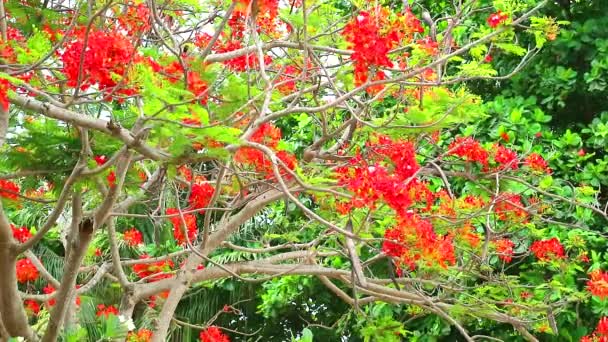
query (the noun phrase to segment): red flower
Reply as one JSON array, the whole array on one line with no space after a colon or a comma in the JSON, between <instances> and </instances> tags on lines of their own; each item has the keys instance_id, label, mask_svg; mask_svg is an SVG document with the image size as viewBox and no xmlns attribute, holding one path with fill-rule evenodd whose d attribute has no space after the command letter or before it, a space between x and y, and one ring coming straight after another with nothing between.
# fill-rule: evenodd
<instances>
[{"instance_id":1,"label":"red flower","mask_svg":"<svg viewBox=\"0 0 608 342\"><path fill-rule=\"evenodd\" d=\"M521 201L521 196L519 195L508 193L501 193L497 199L496 197L496 202L494 208L496 214L498 219L504 221L525 222L528 217L528 213L525 209L524 205Z\"/></svg>"},{"instance_id":2,"label":"red flower","mask_svg":"<svg viewBox=\"0 0 608 342\"><path fill-rule=\"evenodd\" d=\"M581 148L578 152L577 154L579 155L577 156L584 157L586 154L585 150Z\"/></svg>"},{"instance_id":3,"label":"red flower","mask_svg":"<svg viewBox=\"0 0 608 342\"><path fill-rule=\"evenodd\" d=\"M208 183L203 181L202 183L193 183L189 199L190 209L198 209L205 208L209 203L214 193L214 187Z\"/></svg>"},{"instance_id":4,"label":"red flower","mask_svg":"<svg viewBox=\"0 0 608 342\"><path fill-rule=\"evenodd\" d=\"M513 248L515 244L510 240L508 239L502 239L494 241L494 242L499 259L500 259L508 263L512 261L512 257L514 253Z\"/></svg>"},{"instance_id":5,"label":"red flower","mask_svg":"<svg viewBox=\"0 0 608 342\"><path fill-rule=\"evenodd\" d=\"M263 144L267 146L273 148L277 148L278 144L282 137L281 130L272 124L270 123L264 123L259 126L257 130L252 134L249 140L256 143Z\"/></svg>"},{"instance_id":6,"label":"red flower","mask_svg":"<svg viewBox=\"0 0 608 342\"><path fill-rule=\"evenodd\" d=\"M135 228L131 228L123 233L123 236L126 243L130 246L137 246L143 244L143 236L141 232Z\"/></svg>"},{"instance_id":7,"label":"red flower","mask_svg":"<svg viewBox=\"0 0 608 342\"><path fill-rule=\"evenodd\" d=\"M226 335L222 333L220 329L214 326L210 326L205 330L200 333L200 338L201 342L230 342L230 339Z\"/></svg>"},{"instance_id":8,"label":"red flower","mask_svg":"<svg viewBox=\"0 0 608 342\"><path fill-rule=\"evenodd\" d=\"M500 165L498 169L503 169L510 168L514 170L518 168L518 158L517 153L513 151L498 144L494 144L494 161ZM508 142L508 135L506 140Z\"/></svg>"},{"instance_id":9,"label":"red flower","mask_svg":"<svg viewBox=\"0 0 608 342\"><path fill-rule=\"evenodd\" d=\"M556 238L552 238L548 240L535 241L531 246L530 249L532 253L534 253L537 258L542 261L548 261L554 258L565 258L564 249L560 241Z\"/></svg>"},{"instance_id":10,"label":"red flower","mask_svg":"<svg viewBox=\"0 0 608 342\"><path fill-rule=\"evenodd\" d=\"M428 36L424 38L417 41L417 42L422 50L427 54L433 56L437 54L439 50L438 49L439 44L430 37Z\"/></svg>"},{"instance_id":11,"label":"red flower","mask_svg":"<svg viewBox=\"0 0 608 342\"><path fill-rule=\"evenodd\" d=\"M598 334L604 336L608 336L608 317L602 317L598 323L598 324L595 331Z\"/></svg>"},{"instance_id":12,"label":"red flower","mask_svg":"<svg viewBox=\"0 0 608 342\"><path fill-rule=\"evenodd\" d=\"M28 257L17 261L16 264L16 271L17 279L19 283L25 283L29 281L34 281L38 279L39 273L37 269Z\"/></svg>"},{"instance_id":13,"label":"red flower","mask_svg":"<svg viewBox=\"0 0 608 342\"><path fill-rule=\"evenodd\" d=\"M1 197L13 200L17 200L20 189L18 185L10 181L0 179L0 197ZM6 191L1 191L4 190Z\"/></svg>"},{"instance_id":14,"label":"red flower","mask_svg":"<svg viewBox=\"0 0 608 342\"><path fill-rule=\"evenodd\" d=\"M458 137L455 141L450 144L448 148L449 150L448 154L458 156L470 162L478 162L484 166L488 164L488 159L489 153L482 147L478 141L471 137Z\"/></svg>"},{"instance_id":15,"label":"red flower","mask_svg":"<svg viewBox=\"0 0 608 342\"><path fill-rule=\"evenodd\" d=\"M96 257L100 257L102 256L102 252L100 248L96 248L94 252L94 254Z\"/></svg>"},{"instance_id":16,"label":"red flower","mask_svg":"<svg viewBox=\"0 0 608 342\"><path fill-rule=\"evenodd\" d=\"M506 132L502 132L501 134L500 132L500 136L505 142L509 142L510 141L510 137L509 136Z\"/></svg>"},{"instance_id":17,"label":"red flower","mask_svg":"<svg viewBox=\"0 0 608 342\"><path fill-rule=\"evenodd\" d=\"M113 315L118 316L119 313L117 308L111 305L107 306L103 304L99 304L97 307L96 317L102 317L102 316L106 318L110 315Z\"/></svg>"},{"instance_id":18,"label":"red flower","mask_svg":"<svg viewBox=\"0 0 608 342\"><path fill-rule=\"evenodd\" d=\"M354 52L351 56L354 66L355 85L361 85L368 81L370 69L375 67L377 71L382 67L393 67L393 62L388 58L389 51L400 43L410 43L413 39L415 33L420 33L424 31L419 21L410 10L395 17L390 16L387 8L376 7L369 12L362 11L345 26L342 34ZM435 49L432 41L422 41L424 48L433 53ZM384 74L376 72L376 77Z\"/></svg>"},{"instance_id":19,"label":"red flower","mask_svg":"<svg viewBox=\"0 0 608 342\"><path fill-rule=\"evenodd\" d=\"M25 300L24 303L25 308L27 312L31 314L36 315L39 313L40 309L40 307L39 303L33 300Z\"/></svg>"},{"instance_id":20,"label":"red flower","mask_svg":"<svg viewBox=\"0 0 608 342\"><path fill-rule=\"evenodd\" d=\"M5 78L0 78L0 107L1 105L3 111L7 112L9 109L9 103L8 92L12 87L8 80L4 79Z\"/></svg>"},{"instance_id":21,"label":"red flower","mask_svg":"<svg viewBox=\"0 0 608 342\"><path fill-rule=\"evenodd\" d=\"M129 36L135 36L142 32L146 32L150 30L151 26L151 13L149 9L145 4L145 1L137 5L130 3L126 4L127 10L123 11L121 15L117 17L119 24L127 30Z\"/></svg>"},{"instance_id":22,"label":"red flower","mask_svg":"<svg viewBox=\"0 0 608 342\"><path fill-rule=\"evenodd\" d=\"M179 212L177 208L166 208L166 215L178 215L169 218L173 225L173 233L174 237L178 244L182 245L186 243L186 237L182 234L183 226L182 219L179 215L178 216ZM188 238L192 243L196 238L198 231L196 220L196 216L192 214L183 214L182 212L183 220L187 226L185 228L188 234Z\"/></svg>"},{"instance_id":23,"label":"red flower","mask_svg":"<svg viewBox=\"0 0 608 342\"><path fill-rule=\"evenodd\" d=\"M551 173L552 171L548 166L547 162L543 159L543 157L536 153L532 153L525 159L524 164L527 166L532 170L538 172L542 172Z\"/></svg>"},{"instance_id":24,"label":"red flower","mask_svg":"<svg viewBox=\"0 0 608 342\"><path fill-rule=\"evenodd\" d=\"M114 187L116 184L116 176L115 171L110 171L110 172L107 177L108 184L110 187Z\"/></svg>"},{"instance_id":25,"label":"red flower","mask_svg":"<svg viewBox=\"0 0 608 342\"><path fill-rule=\"evenodd\" d=\"M590 260L586 252L584 252L580 254L578 258L579 258L579 261L583 262L588 263Z\"/></svg>"},{"instance_id":26,"label":"red flower","mask_svg":"<svg viewBox=\"0 0 608 342\"><path fill-rule=\"evenodd\" d=\"M198 73L192 72L188 72L188 90L193 93L196 98L199 99L199 102L204 105L207 103L208 86L206 82L201 79Z\"/></svg>"},{"instance_id":27,"label":"red flower","mask_svg":"<svg viewBox=\"0 0 608 342\"><path fill-rule=\"evenodd\" d=\"M43 288L43 293L46 294L51 294L55 292L55 288L51 285L48 285ZM50 299L47 303L48 306L54 306L56 302L56 300L54 299Z\"/></svg>"},{"instance_id":28,"label":"red flower","mask_svg":"<svg viewBox=\"0 0 608 342\"><path fill-rule=\"evenodd\" d=\"M495 28L506 21L509 18L508 14L503 13L500 11L496 11L498 12L492 14L487 18L487 22L490 27Z\"/></svg>"},{"instance_id":29,"label":"red flower","mask_svg":"<svg viewBox=\"0 0 608 342\"><path fill-rule=\"evenodd\" d=\"M608 297L608 273L599 270L595 270L590 275L591 279L587 283L587 288L589 292L593 295L597 296L603 299L603 298Z\"/></svg>"},{"instance_id":30,"label":"red flower","mask_svg":"<svg viewBox=\"0 0 608 342\"><path fill-rule=\"evenodd\" d=\"M84 45L84 29L79 29L69 36L75 37L75 40L69 42L61 56L63 63L63 72L67 79L67 85L71 87L77 86L79 78L81 82L79 86L84 90L93 85L98 85L101 90L111 89L117 86L120 78L127 76L127 68L133 61L135 50L129 38L117 32L93 31L89 33L86 48ZM82 68L81 67L81 58L83 59Z\"/></svg>"},{"instance_id":31,"label":"red flower","mask_svg":"<svg viewBox=\"0 0 608 342\"><path fill-rule=\"evenodd\" d=\"M97 165L100 166L104 164L108 161L108 158L104 155L97 155L93 157Z\"/></svg>"},{"instance_id":32,"label":"red flower","mask_svg":"<svg viewBox=\"0 0 608 342\"><path fill-rule=\"evenodd\" d=\"M23 243L24 243L32 237L32 235L28 228L24 226L25 227L22 227L18 228L11 224L11 228L12 230L13 236L18 242Z\"/></svg>"},{"instance_id":33,"label":"red flower","mask_svg":"<svg viewBox=\"0 0 608 342\"><path fill-rule=\"evenodd\" d=\"M484 62L489 63L491 63L493 60L493 56L489 54L484 57Z\"/></svg>"},{"instance_id":34,"label":"red flower","mask_svg":"<svg viewBox=\"0 0 608 342\"><path fill-rule=\"evenodd\" d=\"M451 236L440 236L436 234L432 225L429 221L421 219L417 214L409 214L402 218L397 226L385 232L385 240L382 247L382 251L387 255L396 258L396 263L398 266L407 265L410 269L414 269L418 261L424 262L428 265L438 265L445 268L450 264L455 264L455 258L453 241Z\"/></svg>"},{"instance_id":35,"label":"red flower","mask_svg":"<svg viewBox=\"0 0 608 342\"><path fill-rule=\"evenodd\" d=\"M147 329L141 329L136 332L138 333L132 332L130 332L127 337L127 342L150 342L152 338L153 333L151 330Z\"/></svg>"},{"instance_id":36,"label":"red flower","mask_svg":"<svg viewBox=\"0 0 608 342\"><path fill-rule=\"evenodd\" d=\"M174 266L173 260L165 260L163 261L159 261L152 263L147 263L137 264L133 265L133 271L137 274L139 278L143 278L150 277L150 281L155 281L166 278L171 277L171 274L163 274L171 271ZM144 254L140 256L140 259L148 259L149 255Z\"/></svg>"}]
</instances>

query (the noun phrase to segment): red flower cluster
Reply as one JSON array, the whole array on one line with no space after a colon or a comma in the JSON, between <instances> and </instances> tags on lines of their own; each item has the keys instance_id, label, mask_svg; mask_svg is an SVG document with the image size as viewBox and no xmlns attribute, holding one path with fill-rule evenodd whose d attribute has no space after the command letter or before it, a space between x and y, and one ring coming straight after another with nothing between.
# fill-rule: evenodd
<instances>
[{"instance_id":1,"label":"red flower cluster","mask_svg":"<svg viewBox=\"0 0 608 342\"><path fill-rule=\"evenodd\" d=\"M104 165L108 160L108 158L104 155L98 155L94 156L94 160L98 166Z\"/></svg>"},{"instance_id":2,"label":"red flower cluster","mask_svg":"<svg viewBox=\"0 0 608 342\"><path fill-rule=\"evenodd\" d=\"M0 79L0 105L6 113L9 109L9 104L8 91L13 88L12 87L12 86L8 80L1 78Z\"/></svg>"},{"instance_id":3,"label":"red flower cluster","mask_svg":"<svg viewBox=\"0 0 608 342\"><path fill-rule=\"evenodd\" d=\"M257 10L256 23L258 32L264 31L263 32L269 35L275 35L278 23L279 0L256 0ZM229 21L229 25L232 29L232 37L237 39L243 37L245 26L245 20L251 16L252 8L251 8L253 1L251 0L238 0L237 2L239 5L233 13Z\"/></svg>"},{"instance_id":4,"label":"red flower cluster","mask_svg":"<svg viewBox=\"0 0 608 342\"><path fill-rule=\"evenodd\" d=\"M547 162L543 159L543 157L536 153L532 153L525 159L524 164L530 168L531 170L542 173L552 173L552 171L548 166Z\"/></svg>"},{"instance_id":5,"label":"red flower cluster","mask_svg":"<svg viewBox=\"0 0 608 342\"><path fill-rule=\"evenodd\" d=\"M1 197L13 200L17 200L20 189L18 185L10 181L0 179L0 197Z\"/></svg>"},{"instance_id":6,"label":"red flower cluster","mask_svg":"<svg viewBox=\"0 0 608 342\"><path fill-rule=\"evenodd\" d=\"M176 208L166 208L166 215L178 215L169 218L173 225L173 234L175 239L180 246L186 243L186 237L184 236L182 231L183 227L182 219L179 214L179 210ZM194 214L183 214L182 212L183 220L186 225L186 230L188 233L188 239L192 242L195 240L198 232L196 217Z\"/></svg>"},{"instance_id":7,"label":"red flower cluster","mask_svg":"<svg viewBox=\"0 0 608 342\"><path fill-rule=\"evenodd\" d=\"M368 143L370 162L366 161L360 152L350 160L349 166L341 167L336 170L339 185L344 187L354 194L350 205L359 208L365 206L374 208L378 200L382 200L400 215L405 215L411 205L417 200L427 199L427 207L432 199L432 195L428 189L414 177L420 168L416 160L414 144L408 141L394 141L384 136L379 136L376 143Z\"/></svg>"},{"instance_id":8,"label":"red flower cluster","mask_svg":"<svg viewBox=\"0 0 608 342\"><path fill-rule=\"evenodd\" d=\"M118 316L119 312L117 308L116 307L111 305L107 306L103 304L99 304L98 306L97 304L97 309L96 316L99 317L103 317L107 318L108 316L113 315Z\"/></svg>"},{"instance_id":9,"label":"red flower cluster","mask_svg":"<svg viewBox=\"0 0 608 342\"><path fill-rule=\"evenodd\" d=\"M499 220L505 221L520 222L525 222L528 217L528 212L524 209L525 207L521 200L521 196L516 194L508 193L501 193L496 200L494 210Z\"/></svg>"},{"instance_id":10,"label":"red flower cluster","mask_svg":"<svg viewBox=\"0 0 608 342\"><path fill-rule=\"evenodd\" d=\"M515 245L512 240L506 239L495 240L494 243L495 247L498 254L499 259L500 259L508 263L512 261L512 258L514 254L514 252L513 248Z\"/></svg>"},{"instance_id":11,"label":"red flower cluster","mask_svg":"<svg viewBox=\"0 0 608 342\"><path fill-rule=\"evenodd\" d=\"M205 182L203 178L201 183L193 183L189 199L190 209L199 209L204 208L208 205L210 200L214 193L215 189L209 183Z\"/></svg>"},{"instance_id":12,"label":"red flower cluster","mask_svg":"<svg viewBox=\"0 0 608 342\"><path fill-rule=\"evenodd\" d=\"M151 29L151 18L152 18L150 9L146 6L145 2L142 2L137 5L130 3L126 4L126 11L121 11L121 12L117 19L120 26L127 30L128 36L135 36L141 33L145 33Z\"/></svg>"},{"instance_id":13,"label":"red flower cluster","mask_svg":"<svg viewBox=\"0 0 608 342\"><path fill-rule=\"evenodd\" d=\"M471 137L457 137L454 142L451 143L448 148L448 154L458 156L470 162L478 162L486 167L488 163L489 154L481 145L478 141Z\"/></svg>"},{"instance_id":14,"label":"red flower cluster","mask_svg":"<svg viewBox=\"0 0 608 342\"><path fill-rule=\"evenodd\" d=\"M509 15L505 13L504 13L499 10L495 13L492 14L487 18L487 22L490 27L495 28L506 21L509 17Z\"/></svg>"},{"instance_id":15,"label":"red flower cluster","mask_svg":"<svg viewBox=\"0 0 608 342\"><path fill-rule=\"evenodd\" d=\"M405 14L401 14L394 20L389 20L389 14L387 8L375 8L372 13L362 11L345 26L342 34L349 43L351 47L355 51L351 57L355 64L355 81L358 85L364 83L367 79L367 74L370 67L392 67L393 63L388 59L388 52L400 42L411 42L413 35L424 31L419 21L409 9Z\"/></svg>"},{"instance_id":16,"label":"red flower cluster","mask_svg":"<svg viewBox=\"0 0 608 342\"><path fill-rule=\"evenodd\" d=\"M24 302L24 306L27 313L31 315L36 315L38 314L40 310L40 306L39 303L33 300L25 300Z\"/></svg>"},{"instance_id":17,"label":"red flower cluster","mask_svg":"<svg viewBox=\"0 0 608 342\"><path fill-rule=\"evenodd\" d=\"M517 153L507 148L506 148L499 144L494 144L494 161L499 165L497 170L502 170L510 168L514 170L518 169L518 158Z\"/></svg>"},{"instance_id":18,"label":"red flower cluster","mask_svg":"<svg viewBox=\"0 0 608 342\"><path fill-rule=\"evenodd\" d=\"M299 69L292 65L287 65L284 69L281 75L277 79L276 83L280 84L276 87L282 94L286 95L291 93L296 90L296 84L295 80L296 76L300 73Z\"/></svg>"},{"instance_id":19,"label":"red flower cluster","mask_svg":"<svg viewBox=\"0 0 608 342\"><path fill-rule=\"evenodd\" d=\"M205 330L200 332L200 341L203 342L230 342L230 340L227 335L223 334L221 330L218 328L214 326L210 326Z\"/></svg>"},{"instance_id":20,"label":"red flower cluster","mask_svg":"<svg viewBox=\"0 0 608 342\"><path fill-rule=\"evenodd\" d=\"M452 199L449 195L446 190L441 190L434 194L439 206L437 212L438 214L449 217L453 218L457 218L457 212L463 211L468 212L477 212L486 205L486 201L482 198L477 196L469 195L465 196L464 198Z\"/></svg>"},{"instance_id":21,"label":"red flower cluster","mask_svg":"<svg viewBox=\"0 0 608 342\"><path fill-rule=\"evenodd\" d=\"M422 33L423 29L418 19L409 10L404 14L400 14L395 20L389 20L390 16L387 8L374 8L372 12L362 11L345 26L342 34L349 44L349 47L354 50L351 59L354 63L355 85L361 85L367 81L370 68L393 67L393 63L388 57L389 51L395 47L398 43L403 42L410 43L415 33ZM383 71L376 70L376 79L383 79L385 75Z\"/></svg>"},{"instance_id":22,"label":"red flower cluster","mask_svg":"<svg viewBox=\"0 0 608 342\"><path fill-rule=\"evenodd\" d=\"M587 283L587 288L589 292L593 295L597 296L603 299L604 298L608 297L608 272L604 272L599 270L595 270L590 275L590 279Z\"/></svg>"},{"instance_id":23,"label":"red flower cluster","mask_svg":"<svg viewBox=\"0 0 608 342\"><path fill-rule=\"evenodd\" d=\"M26 40L19 30L13 27L9 26L7 28L7 41L4 43L0 37L0 58L6 63L12 64L13 63L17 63L17 55L13 46L14 42L22 42Z\"/></svg>"},{"instance_id":24,"label":"red flower cluster","mask_svg":"<svg viewBox=\"0 0 608 342\"><path fill-rule=\"evenodd\" d=\"M17 227L11 224L12 233L15 240L21 243L24 243L32 237L32 235L28 228L24 226L24 227L17 228Z\"/></svg>"},{"instance_id":25,"label":"red flower cluster","mask_svg":"<svg viewBox=\"0 0 608 342\"><path fill-rule=\"evenodd\" d=\"M130 332L128 333L126 341L129 342L150 342L152 338L153 333L151 330L147 329L140 329L136 332Z\"/></svg>"},{"instance_id":26,"label":"red flower cluster","mask_svg":"<svg viewBox=\"0 0 608 342\"><path fill-rule=\"evenodd\" d=\"M436 234L431 223L422 219L416 214L410 213L401 218L399 223L396 227L386 230L382 250L385 254L397 259L396 263L399 268L406 265L412 270L416 267L416 262L420 261L424 261L429 265L433 265L436 263L445 268L447 265L455 263L455 258L453 241L452 236L447 235L442 237Z\"/></svg>"},{"instance_id":27,"label":"red flower cluster","mask_svg":"<svg viewBox=\"0 0 608 342\"><path fill-rule=\"evenodd\" d=\"M544 261L548 261L555 258L565 258L564 250L563 246L557 238L553 238L546 240L536 241L531 245L530 250L539 260Z\"/></svg>"},{"instance_id":28,"label":"red flower cluster","mask_svg":"<svg viewBox=\"0 0 608 342\"><path fill-rule=\"evenodd\" d=\"M206 105L208 98L208 83L201 78L199 73L192 71L187 71L187 88L201 104ZM168 76L168 80L174 84L183 80L184 70L183 66L176 60L170 63L163 69L164 73ZM156 66L160 71L160 66ZM152 63L154 69L155 63ZM188 58L184 57L187 62Z\"/></svg>"},{"instance_id":29,"label":"red flower cluster","mask_svg":"<svg viewBox=\"0 0 608 342\"><path fill-rule=\"evenodd\" d=\"M155 281L166 278L172 276L164 273L169 272L173 269L174 265L173 260L166 260L164 261L159 261L152 263L147 263L137 264L133 265L133 270L139 278L143 278L150 277L150 281ZM140 255L140 259L147 259L150 257L146 254Z\"/></svg>"},{"instance_id":30,"label":"red flower cluster","mask_svg":"<svg viewBox=\"0 0 608 342\"><path fill-rule=\"evenodd\" d=\"M123 237L127 245L134 247L143 244L143 235L140 231L133 227L123 233Z\"/></svg>"},{"instance_id":31,"label":"red flower cluster","mask_svg":"<svg viewBox=\"0 0 608 342\"><path fill-rule=\"evenodd\" d=\"M466 243L473 248L477 248L480 244L480 236L475 231L473 226L469 222L461 228L457 230L455 237L456 238Z\"/></svg>"},{"instance_id":32,"label":"red flower cluster","mask_svg":"<svg viewBox=\"0 0 608 342\"><path fill-rule=\"evenodd\" d=\"M608 342L608 317L602 317L599 321L595 330L592 335L585 336L581 338L580 342Z\"/></svg>"},{"instance_id":33,"label":"red flower cluster","mask_svg":"<svg viewBox=\"0 0 608 342\"><path fill-rule=\"evenodd\" d=\"M439 47L438 43L431 38L431 37L428 36L424 38L417 41L417 42L422 50L428 55L432 56L436 55L439 51L438 47Z\"/></svg>"},{"instance_id":34,"label":"red flower cluster","mask_svg":"<svg viewBox=\"0 0 608 342\"><path fill-rule=\"evenodd\" d=\"M43 293L46 294L50 294L54 293L56 289L51 285L48 285L43 288ZM56 302L56 300L55 299L51 299L45 303L49 306L54 306ZM77 296L75 300L75 304L78 306L80 306L81 302L81 300L80 296ZM78 289L80 286L81 285L76 285L76 289Z\"/></svg>"},{"instance_id":35,"label":"red flower cluster","mask_svg":"<svg viewBox=\"0 0 608 342\"><path fill-rule=\"evenodd\" d=\"M39 273L37 269L28 257L24 259L21 259L16 262L16 271L17 281L20 283L25 283L29 281L34 281L38 279Z\"/></svg>"},{"instance_id":36,"label":"red flower cluster","mask_svg":"<svg viewBox=\"0 0 608 342\"><path fill-rule=\"evenodd\" d=\"M235 154L235 161L248 165L252 165L258 172L266 174L266 178L270 179L274 177L272 161L261 151L255 148L247 147L242 147ZM282 137L280 129L270 123L263 123L252 135L249 139L249 141L265 145L276 151L278 144ZM297 162L294 155L286 151L277 151L276 154L277 158L283 162L287 168L291 170L295 169ZM278 167L284 177L286 173L280 163Z\"/></svg>"},{"instance_id":37,"label":"red flower cluster","mask_svg":"<svg viewBox=\"0 0 608 342\"><path fill-rule=\"evenodd\" d=\"M79 75L82 70L80 87L84 90L93 85L98 85L102 91L117 86L116 76L123 77L127 77L127 68L133 61L135 50L129 39L122 34L115 32L91 31L88 36L86 48L84 45L85 37L85 29L79 29L72 34L76 39L68 44L65 50L61 56L63 63L63 71L67 78L67 85L71 87L77 86ZM81 70L80 66L81 57L83 61Z\"/></svg>"},{"instance_id":38,"label":"red flower cluster","mask_svg":"<svg viewBox=\"0 0 608 342\"><path fill-rule=\"evenodd\" d=\"M55 292L55 288L51 285L47 285L42 290L44 294L51 294ZM54 299L50 299L47 303L48 306L54 306L56 302L56 300Z\"/></svg>"}]
</instances>

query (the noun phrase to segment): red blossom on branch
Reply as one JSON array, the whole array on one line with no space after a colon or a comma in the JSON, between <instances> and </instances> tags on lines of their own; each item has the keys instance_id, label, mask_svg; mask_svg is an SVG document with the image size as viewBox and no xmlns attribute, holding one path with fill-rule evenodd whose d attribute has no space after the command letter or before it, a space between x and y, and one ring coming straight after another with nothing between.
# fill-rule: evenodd
<instances>
[{"instance_id":1,"label":"red blossom on branch","mask_svg":"<svg viewBox=\"0 0 608 342\"><path fill-rule=\"evenodd\" d=\"M471 137L457 137L454 142L451 143L448 148L449 151L448 154L458 156L464 159L469 162L477 162L487 167L488 162L489 154L481 145L478 141Z\"/></svg>"},{"instance_id":2,"label":"red blossom on branch","mask_svg":"<svg viewBox=\"0 0 608 342\"><path fill-rule=\"evenodd\" d=\"M548 166L547 162L545 161L543 157L536 153L531 153L530 155L525 158L524 164L532 170L536 172L543 173L547 173L551 174L553 172L552 171Z\"/></svg>"},{"instance_id":3,"label":"red blossom on branch","mask_svg":"<svg viewBox=\"0 0 608 342\"><path fill-rule=\"evenodd\" d=\"M16 184L10 181L0 179L0 197L6 198L12 200L16 200L18 199L18 195L20 191L20 187ZM6 190L4 191L1 190Z\"/></svg>"},{"instance_id":4,"label":"red blossom on branch","mask_svg":"<svg viewBox=\"0 0 608 342\"><path fill-rule=\"evenodd\" d=\"M564 249L560 241L556 238L552 238L547 240L536 241L531 245L530 250L539 260L543 261L547 261L551 260L555 258L565 258Z\"/></svg>"},{"instance_id":5,"label":"red blossom on branch","mask_svg":"<svg viewBox=\"0 0 608 342\"><path fill-rule=\"evenodd\" d=\"M24 243L32 237L32 235L28 228L24 226L19 228L11 224L11 228L12 230L13 236L18 242L23 243Z\"/></svg>"},{"instance_id":6,"label":"red blossom on branch","mask_svg":"<svg viewBox=\"0 0 608 342\"><path fill-rule=\"evenodd\" d=\"M63 72L67 78L67 85L71 87L76 87L80 76L80 88L84 90L94 85L98 85L101 90L105 90L116 87L118 84L117 77L122 78L127 76L127 67L134 62L135 50L129 38L118 32L108 32L92 30L88 34L86 48L84 44L85 40L85 28L80 28L71 34L75 39L68 43L65 50L61 55L61 59L63 63ZM81 66L81 58L83 58L82 69Z\"/></svg>"},{"instance_id":7,"label":"red blossom on branch","mask_svg":"<svg viewBox=\"0 0 608 342\"><path fill-rule=\"evenodd\" d=\"M492 14L487 18L487 22L490 27L495 28L506 21L509 17L509 15L499 10L499 11L496 12Z\"/></svg>"},{"instance_id":8,"label":"red blossom on branch","mask_svg":"<svg viewBox=\"0 0 608 342\"><path fill-rule=\"evenodd\" d=\"M205 330L201 331L200 336L200 341L203 342L230 342L230 340L227 335L223 334L221 330L218 328L214 326L210 326Z\"/></svg>"},{"instance_id":9,"label":"red blossom on branch","mask_svg":"<svg viewBox=\"0 0 608 342\"><path fill-rule=\"evenodd\" d=\"M39 273L37 269L28 257L17 261L16 264L16 271L17 281L20 283L32 282L37 280L39 276Z\"/></svg>"},{"instance_id":10,"label":"red blossom on branch","mask_svg":"<svg viewBox=\"0 0 608 342\"><path fill-rule=\"evenodd\" d=\"M123 233L123 237L127 245L134 247L143 244L143 235L140 231L135 228L131 228Z\"/></svg>"},{"instance_id":11,"label":"red blossom on branch","mask_svg":"<svg viewBox=\"0 0 608 342\"><path fill-rule=\"evenodd\" d=\"M495 248L499 258L500 259L507 263L512 261L512 256L513 258L514 252L513 247L515 246L514 242L508 239L502 239L494 241Z\"/></svg>"},{"instance_id":12,"label":"red blossom on branch","mask_svg":"<svg viewBox=\"0 0 608 342\"><path fill-rule=\"evenodd\" d=\"M99 317L103 317L107 318L108 316L113 315L118 316L119 312L117 308L116 307L111 305L107 306L103 304L98 304L97 307L96 316Z\"/></svg>"},{"instance_id":13,"label":"red blossom on branch","mask_svg":"<svg viewBox=\"0 0 608 342\"><path fill-rule=\"evenodd\" d=\"M134 264L132 268L139 278L145 278L150 277L150 281L155 281L169 277L172 275L166 273L171 271L174 266L173 260L162 260L157 262L149 263ZM141 261L149 258L148 254L144 254L140 256Z\"/></svg>"},{"instance_id":14,"label":"red blossom on branch","mask_svg":"<svg viewBox=\"0 0 608 342\"><path fill-rule=\"evenodd\" d=\"M183 234L182 230L184 225L183 224L182 219L179 214L179 210L176 208L166 208L166 215L177 215L169 218L173 225L173 234L175 239L180 246L186 243L186 238ZM182 214L183 220L185 223L185 228L187 232L190 242L194 242L196 238L198 231L196 220L196 216L193 214Z\"/></svg>"},{"instance_id":15,"label":"red blossom on branch","mask_svg":"<svg viewBox=\"0 0 608 342\"><path fill-rule=\"evenodd\" d=\"M25 300L24 302L24 306L28 314L36 315L39 313L40 309L40 305L37 301L33 300Z\"/></svg>"},{"instance_id":16,"label":"red blossom on branch","mask_svg":"<svg viewBox=\"0 0 608 342\"><path fill-rule=\"evenodd\" d=\"M209 203L213 195L215 190L213 186L206 182L203 178L201 183L194 183L192 186L190 195L189 199L190 209L198 209L205 208ZM205 211L200 211L201 214Z\"/></svg>"},{"instance_id":17,"label":"red blossom on branch","mask_svg":"<svg viewBox=\"0 0 608 342\"><path fill-rule=\"evenodd\" d=\"M154 333L151 330L147 329L140 329L136 332L130 332L128 333L126 341L129 342L150 342Z\"/></svg>"},{"instance_id":18,"label":"red blossom on branch","mask_svg":"<svg viewBox=\"0 0 608 342\"><path fill-rule=\"evenodd\" d=\"M608 297L608 273L600 270L595 270L590 275L590 280L587 281L587 289L592 295L597 296L603 299L604 298Z\"/></svg>"}]
</instances>

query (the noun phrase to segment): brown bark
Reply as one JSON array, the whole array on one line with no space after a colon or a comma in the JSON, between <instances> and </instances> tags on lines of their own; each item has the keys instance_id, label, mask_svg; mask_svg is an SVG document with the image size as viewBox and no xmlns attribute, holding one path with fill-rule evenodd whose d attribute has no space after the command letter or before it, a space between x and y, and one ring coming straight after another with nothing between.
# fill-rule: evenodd
<instances>
[{"instance_id":1,"label":"brown bark","mask_svg":"<svg viewBox=\"0 0 608 342\"><path fill-rule=\"evenodd\" d=\"M42 340L44 342L52 342L56 341L66 314L71 303L71 298L73 298L75 284L78 273L78 269L81 264L93 235L94 229L93 219L87 218L80 222L76 238L72 242L72 247L68 259L66 263L61 281L62 286L59 288L56 303L52 310L47 330Z\"/></svg>"}]
</instances>

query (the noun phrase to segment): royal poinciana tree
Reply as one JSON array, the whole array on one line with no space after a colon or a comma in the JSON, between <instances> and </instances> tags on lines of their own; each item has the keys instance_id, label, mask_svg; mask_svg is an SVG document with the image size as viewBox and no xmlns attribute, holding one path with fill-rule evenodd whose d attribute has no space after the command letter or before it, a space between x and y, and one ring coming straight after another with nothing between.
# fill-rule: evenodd
<instances>
[{"instance_id":1,"label":"royal poinciana tree","mask_svg":"<svg viewBox=\"0 0 608 342\"><path fill-rule=\"evenodd\" d=\"M473 134L454 134L455 127L487 116L480 98L466 90L468 80L502 80L518 72L542 46L556 38L561 22L536 15L547 1L506 0L437 2L428 8L407 2L237 0L233 1L0 1L0 198L0 340L18 336L34 341L87 339L82 303L87 294L105 287L120 294L116 303L104 298L85 298L95 306L102 338L135 341L166 341L177 326L199 329L202 342L246 338L222 326L174 317L181 300L226 277L243 283L312 278L347 304L354 316L367 318L369 307L385 302L411 318L432 315L449 325L459 340L481 340L492 334L492 326L509 326L510 338L536 341L539 334L560 334L559 322L587 300L608 297L608 273L589 269L584 237L559 235L581 224L579 217L600 221L608 217L592 188L569 186L566 195L532 136L527 144L514 146L507 131L496 141L478 141ZM414 336L398 322L373 321L377 328L368 326L353 335L371 340L391 341ZM492 64L497 54L517 55L522 62L508 74L498 75ZM608 319L584 338L592 341L608 339ZM45 257L50 250L64 259L59 268ZM236 261L217 257L232 251L248 256ZM252 221L262 222L263 230L242 234ZM238 304L228 303L218 315L238 312ZM134 327L144 314L151 319ZM579 216L564 215L562 210L577 212ZM604 239L590 232L589 239ZM536 42L522 47L520 41Z\"/></svg>"}]
</instances>

